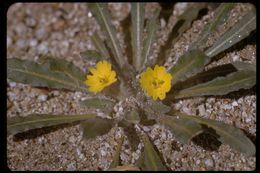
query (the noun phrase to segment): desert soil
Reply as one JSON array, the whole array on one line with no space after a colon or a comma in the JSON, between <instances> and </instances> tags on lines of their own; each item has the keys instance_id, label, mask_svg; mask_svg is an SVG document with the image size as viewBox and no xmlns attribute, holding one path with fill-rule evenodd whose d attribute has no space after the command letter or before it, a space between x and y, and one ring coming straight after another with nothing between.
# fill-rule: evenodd
<instances>
[{"instance_id":1,"label":"desert soil","mask_svg":"<svg viewBox=\"0 0 260 173\"><path fill-rule=\"evenodd\" d=\"M9 8L7 15L7 58L17 57L23 59L36 60L47 54L70 61L86 72L87 67L93 66L93 62L85 63L80 56L80 52L90 49L96 50L89 37L97 30L102 34L99 26L85 4L81 3L16 3ZM12 170L104 170L108 168L116 149L118 140L125 133L119 128L114 128L107 134L92 140L83 140L79 125L72 125L44 133L18 140L11 136L7 137L7 165ZM180 144L171 132L158 125L145 128L156 146L163 156L167 166L173 170L255 170L256 156L248 157L224 144L220 145L218 149L212 150L202 146L199 141L204 140L202 136L189 144ZM186 113L220 121L233 125L244 130L254 137L256 133L256 97L255 88L241 92L236 92L228 96L218 97L199 97L191 99L181 99L171 105L176 109ZM79 106L79 102L90 95L79 92L68 92L56 90L45 90L14 82L7 79L8 84L7 93L7 117L26 116L33 113L50 114L82 114L89 110ZM175 62L188 49L192 42L196 41L202 28L213 19L214 9L210 8L207 14L192 23L191 28L184 33L173 47L168 59L166 66ZM209 67L236 61L256 63L256 46L255 42L243 43L241 49L234 49L224 54L221 59L213 62ZM165 19L160 19L160 31L156 33L158 38L154 44L152 58L157 55L161 44L165 41L170 30L177 21L177 16L191 3L177 3L167 26ZM237 4L232 11L226 23L219 28L217 33L211 36L207 44L211 45L218 37L228 29L243 15L252 9L252 4ZM122 38L122 29L119 22L128 15L130 8L129 4L108 4L113 17L113 23L119 32L118 36ZM133 152L129 147L128 140L125 140L120 157L123 164L135 163L140 154L140 144L137 151ZM146 4L146 17L151 16L154 9L160 6L156 3Z\"/></svg>"}]
</instances>

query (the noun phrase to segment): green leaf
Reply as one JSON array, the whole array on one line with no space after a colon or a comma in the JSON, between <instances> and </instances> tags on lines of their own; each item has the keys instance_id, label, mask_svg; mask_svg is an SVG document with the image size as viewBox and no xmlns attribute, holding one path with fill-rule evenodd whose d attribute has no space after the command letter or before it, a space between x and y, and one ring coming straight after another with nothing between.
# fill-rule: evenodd
<instances>
[{"instance_id":1,"label":"green leaf","mask_svg":"<svg viewBox=\"0 0 260 173\"><path fill-rule=\"evenodd\" d=\"M181 117L163 116L165 117L163 117L159 119L159 123L163 125L167 128L173 133L176 138L176 139L185 144L188 144L192 138L196 136L202 132L201 126L198 123L191 120L188 120Z\"/></svg>"},{"instance_id":2,"label":"green leaf","mask_svg":"<svg viewBox=\"0 0 260 173\"><path fill-rule=\"evenodd\" d=\"M182 89L188 88L198 84L210 81L217 77L224 76L225 76L233 72L235 72L239 70L247 70L256 71L256 66L257 65L253 64L242 62L237 61L237 62L226 64L214 67L206 71L201 72L185 81L178 83L174 86L174 90L173 90L168 94L167 98L168 98L173 96L174 98L175 93Z\"/></svg>"},{"instance_id":3,"label":"green leaf","mask_svg":"<svg viewBox=\"0 0 260 173\"><path fill-rule=\"evenodd\" d=\"M151 50L152 46L158 26L156 23L158 17L160 13L160 9L157 9L154 14L152 18L148 19L148 23L146 27L147 35L147 36L144 41L144 47L142 53L142 60L141 64L143 65L143 64L147 63L148 57L150 53L151 55Z\"/></svg>"},{"instance_id":4,"label":"green leaf","mask_svg":"<svg viewBox=\"0 0 260 173\"><path fill-rule=\"evenodd\" d=\"M178 18L179 21L183 20L184 21L182 25L178 29L178 31L177 31L179 35L180 35L186 31L186 30L190 28L193 21L197 19L200 11L201 10L205 8L206 8L206 4L202 3L198 3L200 4L194 4L194 5L187 8Z\"/></svg>"},{"instance_id":5,"label":"green leaf","mask_svg":"<svg viewBox=\"0 0 260 173\"><path fill-rule=\"evenodd\" d=\"M171 107L167 106L161 102L159 101L149 100L148 104L149 106L154 112L165 113L169 112L171 109Z\"/></svg>"},{"instance_id":6,"label":"green leaf","mask_svg":"<svg viewBox=\"0 0 260 173\"><path fill-rule=\"evenodd\" d=\"M85 77L83 73L75 66L71 63L64 60L51 58L46 58L42 63L38 63L31 61L27 60L23 60L16 58L7 59L7 77L12 80L16 82L20 82L22 83L29 84L36 87L44 87L60 89L76 90L80 91L87 92L87 89L84 83Z\"/></svg>"},{"instance_id":7,"label":"green leaf","mask_svg":"<svg viewBox=\"0 0 260 173\"><path fill-rule=\"evenodd\" d=\"M183 81L188 78L202 71L203 71L205 64L207 64L208 60L208 58L202 51L195 49L196 50L191 50L179 58L179 59L176 64L172 67L171 67L169 71L173 77L172 81L172 85L174 85L176 82Z\"/></svg>"},{"instance_id":8,"label":"green leaf","mask_svg":"<svg viewBox=\"0 0 260 173\"><path fill-rule=\"evenodd\" d=\"M107 35L109 44L108 45L111 49L113 54L116 61L120 67L121 69L126 63L126 61L122 53L122 49L117 38L116 37L116 32L115 27L111 24L112 19L108 11L107 6L106 4L98 3L88 3L88 7L95 17L97 21L101 27L102 31L104 31Z\"/></svg>"},{"instance_id":9,"label":"green leaf","mask_svg":"<svg viewBox=\"0 0 260 173\"><path fill-rule=\"evenodd\" d=\"M144 19L144 4L142 3L131 3L131 10L132 28L131 32L133 55L133 64L136 70L139 71L141 68L144 61L142 57L143 41L143 37Z\"/></svg>"},{"instance_id":10,"label":"green leaf","mask_svg":"<svg viewBox=\"0 0 260 173\"><path fill-rule=\"evenodd\" d=\"M130 123L136 124L140 122L140 119L138 111L134 109L134 110L127 111L125 114L124 119Z\"/></svg>"},{"instance_id":11,"label":"green leaf","mask_svg":"<svg viewBox=\"0 0 260 173\"><path fill-rule=\"evenodd\" d=\"M217 42L205 52L205 54L211 58L225 50L229 48L240 41L246 37L253 31L256 29L256 15L254 10L244 16L229 30L219 38Z\"/></svg>"},{"instance_id":12,"label":"green leaf","mask_svg":"<svg viewBox=\"0 0 260 173\"><path fill-rule=\"evenodd\" d=\"M244 89L248 89L254 86L256 82L256 72L247 70L242 70L240 71L234 72L230 74L225 77L218 77L211 81L204 83L182 90L175 95L175 98L180 98L196 96L215 95L224 95L231 92L236 91L243 88Z\"/></svg>"},{"instance_id":13,"label":"green leaf","mask_svg":"<svg viewBox=\"0 0 260 173\"><path fill-rule=\"evenodd\" d=\"M93 43L95 46L96 50L99 50L102 56L102 58L107 59L109 58L109 53L104 43L100 37L99 36L97 32L97 30L91 37L91 39Z\"/></svg>"},{"instance_id":14,"label":"green leaf","mask_svg":"<svg viewBox=\"0 0 260 173\"><path fill-rule=\"evenodd\" d=\"M239 61L237 61L231 64L238 70L248 70L256 72L256 64L247 63Z\"/></svg>"},{"instance_id":15,"label":"green leaf","mask_svg":"<svg viewBox=\"0 0 260 173\"><path fill-rule=\"evenodd\" d=\"M138 144L139 146L140 141L139 137L134 126L134 124L128 122L128 121L123 120L118 123L118 126L123 128L124 130L124 132L128 139L131 147L132 149L132 150L136 151L138 148Z\"/></svg>"},{"instance_id":16,"label":"green leaf","mask_svg":"<svg viewBox=\"0 0 260 173\"><path fill-rule=\"evenodd\" d=\"M172 29L172 30L169 34L168 38L165 44L161 48L159 54L157 58L157 64L162 66L168 56L169 53L172 47L175 43L186 30L189 29L193 21L196 20L199 14L199 11L205 8L206 7L204 3L198 3L188 8L178 17L178 21L177 22Z\"/></svg>"},{"instance_id":17,"label":"green leaf","mask_svg":"<svg viewBox=\"0 0 260 173\"><path fill-rule=\"evenodd\" d=\"M218 26L222 24L227 20L228 16L229 13L235 4L233 3L222 3L216 10L215 12L213 21L209 23L209 24L205 26L199 38L201 38L191 47L196 47L203 43L207 41L208 36L212 33L216 31Z\"/></svg>"},{"instance_id":18,"label":"green leaf","mask_svg":"<svg viewBox=\"0 0 260 173\"><path fill-rule=\"evenodd\" d=\"M153 144L150 141L149 137L145 134L142 137L144 145L144 152L143 161L144 163L140 165L143 165L143 167L141 167L142 170L147 171L167 171L167 169L164 165L163 162L155 149Z\"/></svg>"},{"instance_id":19,"label":"green leaf","mask_svg":"<svg viewBox=\"0 0 260 173\"><path fill-rule=\"evenodd\" d=\"M217 121L206 119L195 116L190 116L183 113L177 112L174 114L178 115L183 118L183 119L196 121L198 123L204 124L214 129L219 136L219 140L223 143L230 145L233 148L239 151L244 153L248 156L250 156L254 155L256 150L254 145L249 138L247 138L245 134L239 129L227 124Z\"/></svg>"},{"instance_id":20,"label":"green leaf","mask_svg":"<svg viewBox=\"0 0 260 173\"><path fill-rule=\"evenodd\" d=\"M81 52L80 55L85 62L89 62L87 61L92 60L99 61L105 59L105 57L101 57L103 56L98 52L93 50L86 50L88 51Z\"/></svg>"},{"instance_id":21,"label":"green leaf","mask_svg":"<svg viewBox=\"0 0 260 173\"><path fill-rule=\"evenodd\" d=\"M109 169L110 171L113 167L114 168L116 169L120 164L120 153L124 139L124 136L122 136L119 140L118 146L112 161L110 165Z\"/></svg>"},{"instance_id":22,"label":"green leaf","mask_svg":"<svg viewBox=\"0 0 260 173\"><path fill-rule=\"evenodd\" d=\"M89 98L85 100L80 102L80 105L86 107L90 108L99 109L106 112L107 113L108 113L112 112L115 104L116 104L115 101L109 100L111 99L99 98Z\"/></svg>"},{"instance_id":23,"label":"green leaf","mask_svg":"<svg viewBox=\"0 0 260 173\"><path fill-rule=\"evenodd\" d=\"M86 139L95 138L95 137L103 135L109 132L113 126L115 122L113 120L107 119L96 117L87 120L81 123L81 126L83 130L83 137Z\"/></svg>"},{"instance_id":24,"label":"green leaf","mask_svg":"<svg viewBox=\"0 0 260 173\"><path fill-rule=\"evenodd\" d=\"M68 123L72 123L72 122L84 120L95 117L97 115L92 114L84 115L53 115L41 114L43 115L37 114L32 114L25 117L17 117L7 118L7 135L10 135L26 131L32 129L40 128L45 127L63 124Z\"/></svg>"}]
</instances>

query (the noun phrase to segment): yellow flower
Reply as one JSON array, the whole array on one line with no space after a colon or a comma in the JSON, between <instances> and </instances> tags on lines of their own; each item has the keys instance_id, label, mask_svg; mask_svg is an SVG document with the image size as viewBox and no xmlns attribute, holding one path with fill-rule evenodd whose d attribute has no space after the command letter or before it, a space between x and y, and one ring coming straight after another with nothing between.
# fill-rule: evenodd
<instances>
[{"instance_id":1,"label":"yellow flower","mask_svg":"<svg viewBox=\"0 0 260 173\"><path fill-rule=\"evenodd\" d=\"M96 64L96 68L90 68L90 70L89 71L93 74L91 75L87 75L87 79L85 82L85 84L89 87L89 91L95 93L96 95L96 93L101 91L106 87L117 81L116 77L116 73L111 68L111 64L108 62L104 60L105 61L100 61Z\"/></svg>"},{"instance_id":2,"label":"yellow flower","mask_svg":"<svg viewBox=\"0 0 260 173\"><path fill-rule=\"evenodd\" d=\"M153 71L150 67L147 68L145 72L142 73L139 81L141 85L141 86L149 96L150 96L155 100L157 100L158 97L161 101L162 100L165 98L166 94L170 89L171 88L171 84L172 76L166 71L165 67L156 65Z\"/></svg>"}]
</instances>

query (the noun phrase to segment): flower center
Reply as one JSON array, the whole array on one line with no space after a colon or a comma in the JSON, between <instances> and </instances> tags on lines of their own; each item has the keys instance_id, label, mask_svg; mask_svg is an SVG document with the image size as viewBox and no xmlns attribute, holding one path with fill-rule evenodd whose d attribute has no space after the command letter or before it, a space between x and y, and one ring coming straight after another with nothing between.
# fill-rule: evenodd
<instances>
[{"instance_id":1,"label":"flower center","mask_svg":"<svg viewBox=\"0 0 260 173\"><path fill-rule=\"evenodd\" d=\"M103 84L105 84L109 82L109 80L107 76L103 76L105 77L99 77L99 82Z\"/></svg>"},{"instance_id":2,"label":"flower center","mask_svg":"<svg viewBox=\"0 0 260 173\"><path fill-rule=\"evenodd\" d=\"M156 89L161 87L164 83L164 81L157 78L154 78L152 82L152 86Z\"/></svg>"}]
</instances>

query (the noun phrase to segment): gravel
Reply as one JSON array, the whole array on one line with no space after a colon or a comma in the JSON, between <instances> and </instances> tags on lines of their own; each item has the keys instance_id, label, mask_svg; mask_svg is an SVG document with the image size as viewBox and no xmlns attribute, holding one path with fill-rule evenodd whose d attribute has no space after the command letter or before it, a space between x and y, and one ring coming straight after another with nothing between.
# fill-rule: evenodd
<instances>
[{"instance_id":1,"label":"gravel","mask_svg":"<svg viewBox=\"0 0 260 173\"><path fill-rule=\"evenodd\" d=\"M18 57L22 59L36 60L45 54L49 54L57 58L63 58L72 62L84 71L94 62L87 64L80 58L80 52L90 49L96 50L89 38L97 29L101 37L105 36L98 30L100 29L92 15L83 3L16 3L9 8L7 15L7 58ZM79 125L73 125L63 128L59 128L43 134L17 141L13 136L7 136L7 159L8 167L12 170L54 170L58 171L67 170L91 170L106 170L111 162L120 138L125 133L119 128L114 128L107 134L91 140L83 140ZM220 145L217 150L208 150L198 145L193 141L189 144L180 144L171 132L158 125L152 125L142 129L148 133L165 160L167 166L173 170L255 170L256 156L248 157L224 144ZM248 132L252 136L256 136L256 98L255 89L232 93L227 96L205 97L200 97L189 99L182 99L171 104L176 109L191 114L231 124ZM26 85L7 80L8 84L7 91L7 117L24 116L34 113L49 114L82 114L89 110L78 105L83 98L89 98L87 94L79 92L69 92L54 90L39 89ZM192 23L191 28L185 32L172 48L166 66L174 64L178 59L199 36L200 32L207 22L211 21L214 13L210 9L208 14ZM218 65L238 61L256 63L256 45L251 43L238 50L234 49L228 52L220 59L207 66L208 69ZM170 30L177 21L177 16L191 3L177 3L167 25L163 19L160 20L160 30L157 34L157 38L153 46L153 53L150 58L157 57L160 45L164 43ZM227 23L219 28L218 32L214 33L206 44L208 46L215 42L218 37L234 24L238 18L250 10L252 5L239 3L232 11ZM129 4L117 4L109 3L109 10L113 12L113 22L119 32L119 37L123 36L119 21L123 20L131 10ZM142 145L134 152L129 149L129 140L124 140L120 157L123 164L134 163L140 156ZM158 6L157 2L146 5L146 17L151 16L154 9ZM117 115L120 116L123 110L119 106Z\"/></svg>"}]
</instances>

